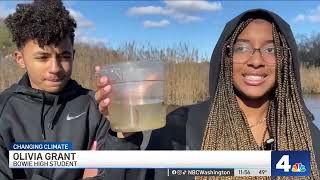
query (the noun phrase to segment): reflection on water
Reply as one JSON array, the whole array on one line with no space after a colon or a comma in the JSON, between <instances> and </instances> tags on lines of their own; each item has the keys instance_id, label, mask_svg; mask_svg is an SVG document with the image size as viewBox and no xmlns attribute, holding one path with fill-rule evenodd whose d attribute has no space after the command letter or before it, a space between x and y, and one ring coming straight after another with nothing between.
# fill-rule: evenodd
<instances>
[{"instance_id":1,"label":"reflection on water","mask_svg":"<svg viewBox=\"0 0 320 180\"><path fill-rule=\"evenodd\" d=\"M314 115L315 119L314 123L316 124L319 129L320 129L320 94L312 94L310 95L304 95L304 99L306 104L308 108L312 113Z\"/></svg>"}]
</instances>

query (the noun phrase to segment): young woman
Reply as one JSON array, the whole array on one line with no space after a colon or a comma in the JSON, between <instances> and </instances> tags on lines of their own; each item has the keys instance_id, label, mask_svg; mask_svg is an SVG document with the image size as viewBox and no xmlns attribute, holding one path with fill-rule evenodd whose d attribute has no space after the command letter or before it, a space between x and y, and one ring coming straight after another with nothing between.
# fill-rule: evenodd
<instances>
[{"instance_id":1,"label":"young woman","mask_svg":"<svg viewBox=\"0 0 320 180\"><path fill-rule=\"evenodd\" d=\"M297 46L289 25L277 15L267 10L257 9L244 12L227 23L212 53L209 77L211 99L203 103L180 108L167 116L167 123L166 127L153 131L147 149L152 150L306 150L311 152L311 176L300 179L320 179L316 161L319 162L319 144L314 140L320 135L319 131L312 122L313 117L306 107L302 97L297 50ZM116 179L151 179L155 180L172 179L194 179L194 177L167 176L167 170L149 169L147 170L113 170L106 174ZM139 147L125 141L120 149L135 149ZM196 179L215 179L220 177L196 177ZM257 177L256 179L270 179L270 177ZM233 180L237 177L228 177ZM247 179L255 179L254 176ZM288 176L283 179L290 179Z\"/></svg>"}]
</instances>

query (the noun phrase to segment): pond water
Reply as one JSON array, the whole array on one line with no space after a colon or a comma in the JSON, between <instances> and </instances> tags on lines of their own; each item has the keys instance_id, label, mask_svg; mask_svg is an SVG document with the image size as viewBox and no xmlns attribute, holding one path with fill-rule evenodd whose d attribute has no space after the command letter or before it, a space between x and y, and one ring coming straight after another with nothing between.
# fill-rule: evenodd
<instances>
[{"instance_id":1,"label":"pond water","mask_svg":"<svg viewBox=\"0 0 320 180\"><path fill-rule=\"evenodd\" d=\"M311 111L315 118L315 121L314 122L319 129L320 129L320 94L314 94L310 95L304 95L304 99L307 106L310 111Z\"/></svg>"}]
</instances>

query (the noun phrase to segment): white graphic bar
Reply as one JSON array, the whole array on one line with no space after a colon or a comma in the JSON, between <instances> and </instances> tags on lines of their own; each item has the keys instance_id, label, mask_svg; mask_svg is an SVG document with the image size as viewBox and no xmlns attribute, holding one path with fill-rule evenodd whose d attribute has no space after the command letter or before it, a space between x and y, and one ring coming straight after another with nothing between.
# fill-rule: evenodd
<instances>
[{"instance_id":1,"label":"white graphic bar","mask_svg":"<svg viewBox=\"0 0 320 180\"><path fill-rule=\"evenodd\" d=\"M249 169L267 169L269 175L271 164L271 151L31 151L17 150L15 151L9 151L9 167L12 168L229 168L240 169L244 168Z\"/></svg>"}]
</instances>

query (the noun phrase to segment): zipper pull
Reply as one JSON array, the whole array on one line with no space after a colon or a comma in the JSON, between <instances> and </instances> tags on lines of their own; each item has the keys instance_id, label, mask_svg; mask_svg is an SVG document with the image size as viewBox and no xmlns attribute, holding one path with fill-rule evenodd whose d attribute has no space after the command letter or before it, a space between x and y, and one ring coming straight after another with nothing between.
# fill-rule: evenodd
<instances>
[{"instance_id":1,"label":"zipper pull","mask_svg":"<svg viewBox=\"0 0 320 180\"><path fill-rule=\"evenodd\" d=\"M53 128L52 122L51 121L48 125L48 128L52 130Z\"/></svg>"}]
</instances>

